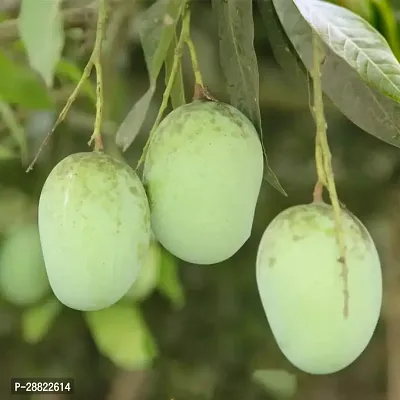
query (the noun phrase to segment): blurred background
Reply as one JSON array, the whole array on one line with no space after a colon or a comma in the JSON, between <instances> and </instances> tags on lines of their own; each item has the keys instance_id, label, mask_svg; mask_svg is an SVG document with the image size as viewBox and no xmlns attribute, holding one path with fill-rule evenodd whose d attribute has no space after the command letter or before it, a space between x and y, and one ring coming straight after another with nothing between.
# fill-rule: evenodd
<instances>
[{"instance_id":1,"label":"blurred background","mask_svg":"<svg viewBox=\"0 0 400 400\"><path fill-rule=\"evenodd\" d=\"M50 292L34 304L16 305L4 294L0 304L0 399L19 398L10 394L10 377L27 376L70 376L76 379L75 395L45 395L43 399L150 400L267 400L284 396L290 384L283 379L282 390L268 391L251 377L257 369L283 369L297 378L297 385L293 398L297 400L400 400L400 210L400 151L363 132L348 120L326 98L326 114L336 182L340 198L368 227L379 249L385 278L385 296L382 316L372 341L360 358L344 370L331 376L310 376L292 367L279 350L273 338L258 295L255 276L256 251L262 234L271 219L290 205L310 202L316 178L314 155L315 126L309 110L309 95L305 79L292 80L274 59L263 21L256 5L254 11L255 43L260 75L260 100L265 144L270 164L288 194L286 198L265 182L261 190L251 238L233 258L214 266L191 265L176 260L179 280L174 283L185 304L170 301L156 287L149 296L137 303L154 341L157 353L145 367L125 369L100 348L82 313L54 305ZM87 143L93 130L95 87L87 84L72 107L64 123L58 128L31 173L25 172L77 82L93 48L96 23L96 2L81 0L63 1L64 12L76 13L76 21L68 26L63 56L57 68L54 87L49 93L57 106L43 107L36 92L23 91L21 101L14 104L0 103L0 232L3 252L12 233L35 223L38 200L44 181L55 164L70 153L89 150ZM119 154L113 139L118 127L134 104L148 89L149 81L135 18L143 10L151 5L151 1L111 0L112 4L104 58L105 82L105 122L103 127L105 147L110 154ZM205 83L215 98L228 101L225 84L219 65L217 25L209 1L193 1L192 33ZM22 67L28 68L16 30L19 2L14 0L0 0L0 50ZM385 18L392 18L396 27L400 16L400 2L392 1L383 15L382 8L368 6L369 0L336 0L342 5L360 13L387 36ZM164 88L164 76L161 72L154 98L138 138L123 156L128 164L135 167L159 108ZM33 239L15 241L14 260L7 263L24 264L23 254L36 252L37 242ZM188 102L193 92L193 75L188 55L184 54L183 73ZM21 143L27 144L23 166L16 150ZM395 53L400 37L391 35L391 45ZM21 275L25 266L18 266ZM2 75L3 84L9 77Z\"/></svg>"}]
</instances>

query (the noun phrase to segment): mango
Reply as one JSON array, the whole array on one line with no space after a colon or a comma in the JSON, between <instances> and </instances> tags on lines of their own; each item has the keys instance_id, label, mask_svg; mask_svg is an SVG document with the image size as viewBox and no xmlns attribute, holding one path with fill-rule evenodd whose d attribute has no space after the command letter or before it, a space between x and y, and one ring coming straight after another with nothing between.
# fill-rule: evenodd
<instances>
[{"instance_id":1,"label":"mango","mask_svg":"<svg viewBox=\"0 0 400 400\"><path fill-rule=\"evenodd\" d=\"M40 238L47 272L53 292L60 302L71 308L84 311L100 310L115 303L125 295L136 279L146 257L150 241L150 212L145 190L138 176L128 165L109 156L95 152L71 154L54 167L44 184L39 203L39 222Z\"/></svg>"},{"instance_id":2,"label":"mango","mask_svg":"<svg viewBox=\"0 0 400 400\"><path fill-rule=\"evenodd\" d=\"M273 219L263 234L257 254L256 269L257 284L263 307L278 346L289 361L298 368L310 374L329 374L344 369L360 356L372 338L379 318L382 302L382 275L379 257L374 243L369 233L362 223L350 212L342 210L341 221L346 250L347 278L342 275L343 269L336 235L334 215L332 206L318 202L310 204L299 205L286 209ZM347 286L348 293L347 312L344 290Z\"/></svg>"},{"instance_id":3,"label":"mango","mask_svg":"<svg viewBox=\"0 0 400 400\"><path fill-rule=\"evenodd\" d=\"M247 240L251 233L256 205L263 177L263 151L256 129L240 111L227 104L210 101L195 101L173 110L158 126L150 143L145 159L143 179L150 203L152 229L159 242L171 253L182 260L197 264L214 264L228 259L240 249Z\"/></svg>"},{"instance_id":4,"label":"mango","mask_svg":"<svg viewBox=\"0 0 400 400\"><path fill-rule=\"evenodd\" d=\"M5 299L14 304L20 306L27 306L35 303L51 292L50 287L45 268L37 224L32 223L19 226L8 233L2 246L0 257L0 292Z\"/></svg>"}]
</instances>

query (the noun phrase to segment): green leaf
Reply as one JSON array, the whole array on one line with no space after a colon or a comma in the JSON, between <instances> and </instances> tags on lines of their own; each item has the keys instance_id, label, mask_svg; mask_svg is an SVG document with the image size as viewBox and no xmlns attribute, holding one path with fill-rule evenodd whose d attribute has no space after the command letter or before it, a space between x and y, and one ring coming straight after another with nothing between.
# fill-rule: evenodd
<instances>
[{"instance_id":1,"label":"green leaf","mask_svg":"<svg viewBox=\"0 0 400 400\"><path fill-rule=\"evenodd\" d=\"M157 285L159 278L159 273L161 265L162 258L161 247L155 239L151 241L149 249L147 255L146 260L143 266L140 270L139 274L134 283L124 297L130 300L138 301L142 301L148 297L153 291Z\"/></svg>"},{"instance_id":2,"label":"green leaf","mask_svg":"<svg viewBox=\"0 0 400 400\"><path fill-rule=\"evenodd\" d=\"M400 59L400 54L399 33L397 21L393 8L387 0L370 0L369 4L371 9L371 13L373 16L372 20L373 24L386 38L391 48L397 59Z\"/></svg>"},{"instance_id":3,"label":"green leaf","mask_svg":"<svg viewBox=\"0 0 400 400\"><path fill-rule=\"evenodd\" d=\"M372 11L371 0L341 0L335 2L339 5L340 5L344 6L355 13L359 15L366 20L371 23L372 19Z\"/></svg>"},{"instance_id":4,"label":"green leaf","mask_svg":"<svg viewBox=\"0 0 400 400\"><path fill-rule=\"evenodd\" d=\"M29 68L21 65L8 58L4 53L0 51L0 76L3 77L0 81L0 97L6 102L28 108L41 109L52 108L53 105L46 87L41 82L37 75Z\"/></svg>"},{"instance_id":5,"label":"green leaf","mask_svg":"<svg viewBox=\"0 0 400 400\"><path fill-rule=\"evenodd\" d=\"M53 298L41 304L25 309L22 315L22 332L23 340L31 344L35 344L41 341L47 334L56 318L60 313L63 307L61 303L56 298Z\"/></svg>"},{"instance_id":6,"label":"green leaf","mask_svg":"<svg viewBox=\"0 0 400 400\"><path fill-rule=\"evenodd\" d=\"M397 60L384 37L368 23L358 15L344 8L318 0L293 0L303 17L318 34L325 43L333 51L353 69L357 71L362 79L369 84L395 100L400 102L400 65Z\"/></svg>"},{"instance_id":7,"label":"green leaf","mask_svg":"<svg viewBox=\"0 0 400 400\"><path fill-rule=\"evenodd\" d=\"M26 50L31 67L41 75L48 87L52 87L54 76L56 66L61 56L65 41L62 16L61 11L61 4L62 0L42 1L22 0L18 21L18 25L20 36Z\"/></svg>"},{"instance_id":8,"label":"green leaf","mask_svg":"<svg viewBox=\"0 0 400 400\"><path fill-rule=\"evenodd\" d=\"M150 87L143 96L132 108L118 130L116 137L116 143L125 151L129 148L139 133L144 121L153 96L156 88L156 82L163 64L167 56L168 50L175 33L176 26L187 0L159 0L138 17L139 28L139 32L149 75Z\"/></svg>"},{"instance_id":9,"label":"green leaf","mask_svg":"<svg viewBox=\"0 0 400 400\"><path fill-rule=\"evenodd\" d=\"M183 81L182 66L180 62L178 68L175 78L171 91L170 96L171 102L173 109L175 109L185 104L186 103L184 85ZM166 86L169 79L172 71L172 67L175 54L175 50L177 43L177 38L175 33L170 45L165 62L165 80Z\"/></svg>"},{"instance_id":10,"label":"green leaf","mask_svg":"<svg viewBox=\"0 0 400 400\"><path fill-rule=\"evenodd\" d=\"M57 63L55 74L60 78L65 79L71 81L76 84L78 84L80 80L83 73L79 67L71 61L64 58ZM94 105L96 104L96 90L94 86L90 80L86 80L82 86L81 91L91 100Z\"/></svg>"},{"instance_id":11,"label":"green leaf","mask_svg":"<svg viewBox=\"0 0 400 400\"><path fill-rule=\"evenodd\" d=\"M259 103L259 74L256 54L254 48L254 26L253 19L252 0L232 0L226 1L216 0L212 0L212 6L218 21L220 62L228 87L228 92L231 104L246 115L256 128L260 135L261 141L263 141L260 110ZM276 176L268 165L268 161L264 150L266 162L265 164L266 170L266 180L281 193L286 195Z\"/></svg>"},{"instance_id":12,"label":"green leaf","mask_svg":"<svg viewBox=\"0 0 400 400\"><path fill-rule=\"evenodd\" d=\"M308 86L306 70L298 56L280 23L280 22L273 5L272 0L258 0L258 3L261 15L268 34L268 38L276 61L285 69L288 79L304 82L304 89L307 90Z\"/></svg>"},{"instance_id":13,"label":"green leaf","mask_svg":"<svg viewBox=\"0 0 400 400\"><path fill-rule=\"evenodd\" d=\"M400 146L400 104L394 98L400 94L400 89L396 86L400 79L400 67L384 38L370 25L359 16L344 8L328 3L317 0L272 0L281 23L286 33L307 69L312 72L312 26L326 44L325 55L325 60L321 68L323 89L340 111L363 130L395 146Z\"/></svg>"},{"instance_id":14,"label":"green leaf","mask_svg":"<svg viewBox=\"0 0 400 400\"><path fill-rule=\"evenodd\" d=\"M140 309L130 304L116 303L110 307L97 311L85 312L84 315L89 328L100 353L112 361L117 366L123 369L130 370L140 369L148 367L157 353L156 345L152 336L141 314Z\"/></svg>"},{"instance_id":15,"label":"green leaf","mask_svg":"<svg viewBox=\"0 0 400 400\"><path fill-rule=\"evenodd\" d=\"M0 161L7 161L9 160L18 158L19 156L18 152L15 151L8 146L1 144L0 145Z\"/></svg>"},{"instance_id":16,"label":"green leaf","mask_svg":"<svg viewBox=\"0 0 400 400\"><path fill-rule=\"evenodd\" d=\"M162 258L160 270L160 276L158 286L159 291L171 301L175 308L179 309L183 307L185 302L185 298L183 288L181 284L178 272L178 268L177 259L171 254L166 250L162 247Z\"/></svg>"},{"instance_id":17,"label":"green leaf","mask_svg":"<svg viewBox=\"0 0 400 400\"><path fill-rule=\"evenodd\" d=\"M276 399L285 399L290 398L294 396L297 390L297 381L295 375L291 374L284 370L270 369L264 370L258 370L253 373L253 380L264 388L266 392Z\"/></svg>"}]
</instances>

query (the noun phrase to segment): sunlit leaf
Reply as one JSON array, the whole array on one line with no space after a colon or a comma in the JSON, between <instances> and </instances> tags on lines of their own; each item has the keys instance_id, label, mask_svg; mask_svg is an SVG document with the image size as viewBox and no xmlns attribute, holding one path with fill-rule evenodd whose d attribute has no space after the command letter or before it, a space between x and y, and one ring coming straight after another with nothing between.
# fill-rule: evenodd
<instances>
[{"instance_id":1,"label":"sunlit leaf","mask_svg":"<svg viewBox=\"0 0 400 400\"><path fill-rule=\"evenodd\" d=\"M29 108L44 109L52 107L53 105L46 88L37 75L29 68L22 65L18 64L9 58L2 52L0 50L0 75L3 79L0 79L0 97L6 102Z\"/></svg>"},{"instance_id":2,"label":"sunlit leaf","mask_svg":"<svg viewBox=\"0 0 400 400\"><path fill-rule=\"evenodd\" d=\"M182 67L181 63L179 63L178 70L176 74L170 95L171 102L173 109L175 109L185 104L186 102L185 96L185 92L183 80ZM170 76L172 71L172 67L175 54L175 50L177 43L177 38L175 34L171 42L167 55L165 62L165 80L167 85Z\"/></svg>"},{"instance_id":3,"label":"sunlit leaf","mask_svg":"<svg viewBox=\"0 0 400 400\"><path fill-rule=\"evenodd\" d=\"M259 103L259 74L256 54L254 48L254 26L253 17L252 0L231 0L227 1L213 0L212 4L218 23L220 60L223 73L227 82L228 92L231 104L245 114L252 122L259 133L262 141L262 131L260 110ZM266 170L266 180L284 195L285 193L277 178L269 166L266 158L265 168Z\"/></svg>"},{"instance_id":4,"label":"sunlit leaf","mask_svg":"<svg viewBox=\"0 0 400 400\"><path fill-rule=\"evenodd\" d=\"M312 32L310 25L317 31L326 45L326 57L321 69L323 90L343 114L365 131L395 146L400 146L400 104L392 98L400 95L400 90L398 84L400 80L400 67L384 38L370 25L359 16L346 9L333 4L315 0L296 0L296 6L293 0L272 0L282 25L286 33L307 69L312 72ZM302 14L309 20L307 23Z\"/></svg>"},{"instance_id":5,"label":"sunlit leaf","mask_svg":"<svg viewBox=\"0 0 400 400\"><path fill-rule=\"evenodd\" d=\"M254 381L261 385L265 390L269 394L273 397L277 399L286 399L290 398L294 396L297 390L297 383L296 376L284 370L272 369L268 369L264 370L258 370L253 373L253 377Z\"/></svg>"},{"instance_id":6,"label":"sunlit leaf","mask_svg":"<svg viewBox=\"0 0 400 400\"><path fill-rule=\"evenodd\" d=\"M53 323L62 310L62 305L56 298L52 298L42 304L36 305L24 310L22 317L22 334L24 341L31 344L35 344L41 341L47 334L53 324Z\"/></svg>"},{"instance_id":7,"label":"sunlit leaf","mask_svg":"<svg viewBox=\"0 0 400 400\"><path fill-rule=\"evenodd\" d=\"M144 121L156 87L156 82L163 64L166 58L171 41L174 36L176 26L184 7L186 0L159 0L138 17L139 32L149 75L150 87L143 96L133 107L121 125L116 136L116 142L125 152L133 142L139 133Z\"/></svg>"},{"instance_id":8,"label":"sunlit leaf","mask_svg":"<svg viewBox=\"0 0 400 400\"><path fill-rule=\"evenodd\" d=\"M61 10L61 4L62 0L42 1L22 0L18 20L18 25L20 36L26 50L30 64L43 78L48 87L52 87L55 70L57 64L60 59L65 40Z\"/></svg>"},{"instance_id":9,"label":"sunlit leaf","mask_svg":"<svg viewBox=\"0 0 400 400\"><path fill-rule=\"evenodd\" d=\"M112 306L98 311L86 312L84 314L89 328L100 353L111 360L115 365L123 369L130 370L142 369L148 367L157 353L156 345L152 336L141 314L140 309L130 304L117 303Z\"/></svg>"},{"instance_id":10,"label":"sunlit leaf","mask_svg":"<svg viewBox=\"0 0 400 400\"><path fill-rule=\"evenodd\" d=\"M60 78L68 80L76 84L78 84L81 78L83 72L76 64L64 58L57 63L56 68L55 74ZM96 104L96 90L94 86L90 80L86 80L82 86L81 91L91 100L94 105Z\"/></svg>"},{"instance_id":11,"label":"sunlit leaf","mask_svg":"<svg viewBox=\"0 0 400 400\"><path fill-rule=\"evenodd\" d=\"M183 288L179 277L177 259L166 250L162 248L162 259L160 269L160 274L158 286L159 291L171 301L175 308L180 308L184 306L185 298Z\"/></svg>"}]
</instances>

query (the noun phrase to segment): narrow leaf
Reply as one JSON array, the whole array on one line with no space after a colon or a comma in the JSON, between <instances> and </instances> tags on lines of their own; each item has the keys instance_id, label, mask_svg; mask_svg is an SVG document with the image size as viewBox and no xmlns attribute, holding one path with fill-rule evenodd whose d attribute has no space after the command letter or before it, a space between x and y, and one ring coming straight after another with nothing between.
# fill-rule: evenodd
<instances>
[{"instance_id":1,"label":"narrow leaf","mask_svg":"<svg viewBox=\"0 0 400 400\"><path fill-rule=\"evenodd\" d=\"M133 142L140 131L144 121L154 93L156 88L156 82L163 64L166 58L169 47L175 32L176 26L187 0L159 0L138 17L138 27L150 81L150 87L140 100L133 107L121 125L116 136L116 144L121 147L125 152Z\"/></svg>"},{"instance_id":2,"label":"narrow leaf","mask_svg":"<svg viewBox=\"0 0 400 400\"><path fill-rule=\"evenodd\" d=\"M363 130L393 145L400 147L400 104L392 98L398 95L399 90L396 86L399 79L400 69L396 59L390 50L384 38L371 26L359 16L344 8L316 0L293 0L272 0L281 23L286 33L307 69L312 73L312 34L311 25L321 37L326 44L326 58L321 68L322 74L321 78L324 91L341 111L346 116ZM309 21L304 20L303 13Z\"/></svg>"},{"instance_id":3,"label":"narrow leaf","mask_svg":"<svg viewBox=\"0 0 400 400\"><path fill-rule=\"evenodd\" d=\"M101 354L108 358L117 366L123 369L132 370L147 368L157 353L156 345L139 309L132 305L120 303L117 303L112 306L98 311L84 312L85 318L94 340Z\"/></svg>"},{"instance_id":4,"label":"narrow leaf","mask_svg":"<svg viewBox=\"0 0 400 400\"><path fill-rule=\"evenodd\" d=\"M184 86L183 79L182 66L179 62L178 70L176 74L174 82L171 90L170 97L173 110L185 104L186 103ZM177 38L175 33L170 45L165 62L165 80L166 86L169 79L172 71L172 67L175 54L175 50L177 43Z\"/></svg>"},{"instance_id":5,"label":"narrow leaf","mask_svg":"<svg viewBox=\"0 0 400 400\"><path fill-rule=\"evenodd\" d=\"M122 147L122 150L125 151L129 148L139 133L145 119L148 110L152 100L156 88L153 84L133 107L127 116L118 129L116 136L116 142L118 146Z\"/></svg>"},{"instance_id":6,"label":"narrow leaf","mask_svg":"<svg viewBox=\"0 0 400 400\"><path fill-rule=\"evenodd\" d=\"M48 87L52 87L55 70L57 64L60 59L65 40L61 10L61 4L62 0L42 1L22 0L18 22L19 33L26 50L30 64L43 78Z\"/></svg>"},{"instance_id":7,"label":"narrow leaf","mask_svg":"<svg viewBox=\"0 0 400 400\"><path fill-rule=\"evenodd\" d=\"M287 73L288 79L293 79L303 81L307 85L307 80L306 71L301 61L298 57L280 22L273 5L272 0L258 0L258 3L261 15L268 34L268 38L276 61L284 68Z\"/></svg>"},{"instance_id":8,"label":"narrow leaf","mask_svg":"<svg viewBox=\"0 0 400 400\"><path fill-rule=\"evenodd\" d=\"M262 142L262 131L260 110L259 103L259 74L256 54L254 48L254 26L253 19L252 0L232 0L226 1L212 0L212 6L218 21L219 43L220 60L222 69L228 86L228 92L230 99L230 103L248 117L259 133ZM275 175L269 166L266 157L266 180L273 186L282 193L286 194Z\"/></svg>"},{"instance_id":9,"label":"narrow leaf","mask_svg":"<svg viewBox=\"0 0 400 400\"><path fill-rule=\"evenodd\" d=\"M185 298L182 285L179 277L177 259L166 250L162 248L162 259L160 269L160 276L158 286L159 291L171 301L175 308L182 308L185 302Z\"/></svg>"},{"instance_id":10,"label":"narrow leaf","mask_svg":"<svg viewBox=\"0 0 400 400\"><path fill-rule=\"evenodd\" d=\"M253 380L264 388L266 392L276 399L286 399L290 398L294 396L297 390L297 381L295 375L291 374L284 370L265 369L267 370L258 370L253 373Z\"/></svg>"},{"instance_id":11,"label":"narrow leaf","mask_svg":"<svg viewBox=\"0 0 400 400\"><path fill-rule=\"evenodd\" d=\"M19 145L21 158L24 165L27 161L28 155L28 146L27 139L25 135L24 129L19 122L17 117L14 112L14 110L10 107L8 103L4 102L0 99L0 120L3 120L9 131L14 139L15 143Z\"/></svg>"},{"instance_id":12,"label":"narrow leaf","mask_svg":"<svg viewBox=\"0 0 400 400\"><path fill-rule=\"evenodd\" d=\"M51 298L51 299L42 304L28 308L22 313L22 334L24 341L31 344L35 344L41 341L47 334L56 318L60 313L62 309L61 303L56 298Z\"/></svg>"},{"instance_id":13,"label":"narrow leaf","mask_svg":"<svg viewBox=\"0 0 400 400\"><path fill-rule=\"evenodd\" d=\"M40 81L38 77L32 70L15 62L7 57L4 53L0 51L0 76L3 77L0 81L0 97L6 102L19 105L23 107L41 109L49 108L53 105L46 88Z\"/></svg>"}]
</instances>

